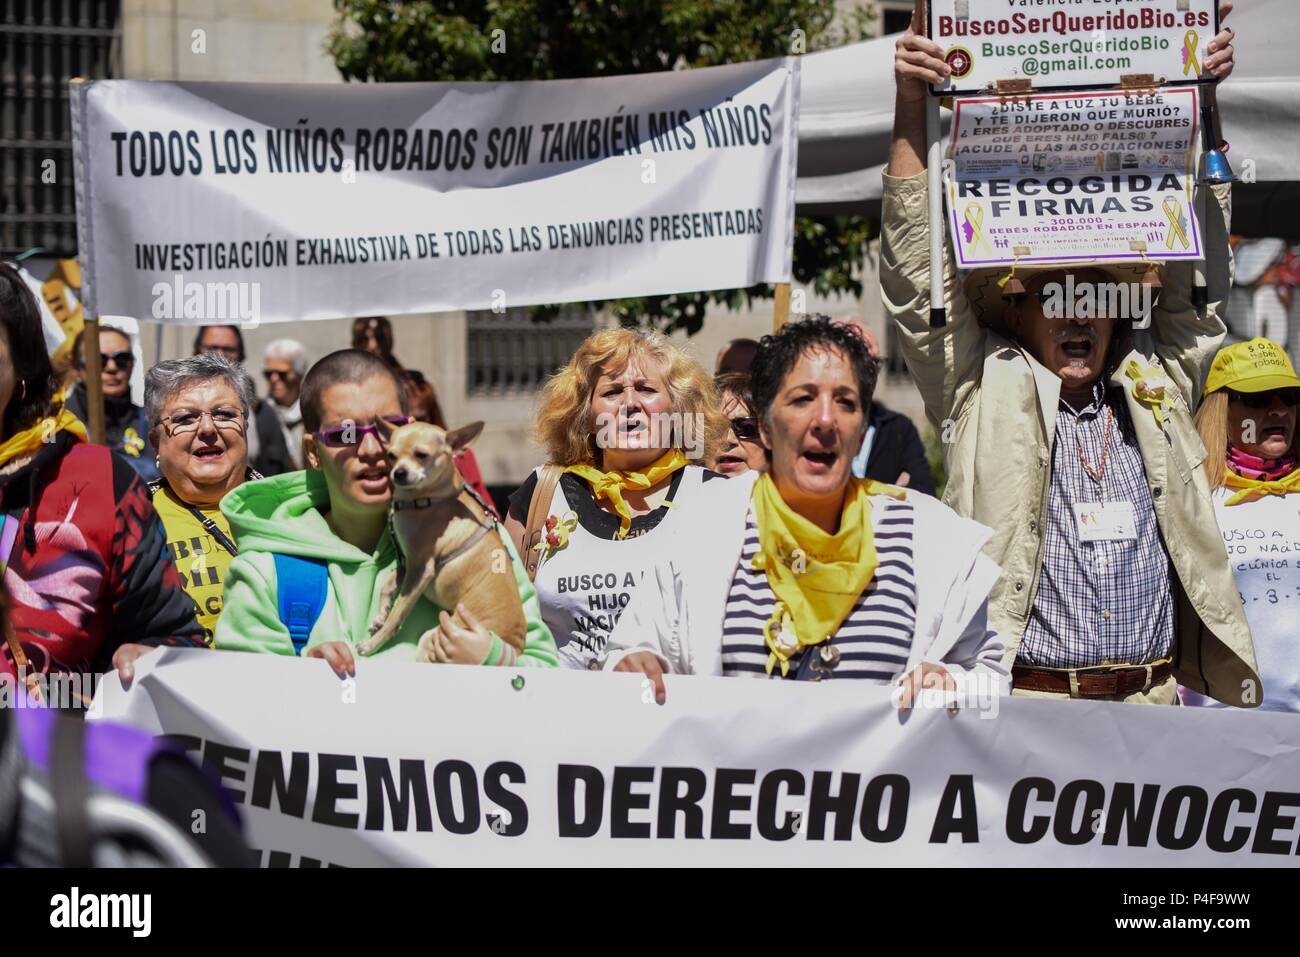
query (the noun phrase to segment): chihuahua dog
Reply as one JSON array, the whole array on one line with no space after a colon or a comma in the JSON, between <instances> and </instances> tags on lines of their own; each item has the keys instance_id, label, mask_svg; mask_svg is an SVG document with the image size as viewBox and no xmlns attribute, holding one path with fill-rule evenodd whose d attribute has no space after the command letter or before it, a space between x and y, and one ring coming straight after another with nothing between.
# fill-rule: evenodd
<instances>
[{"instance_id":1,"label":"chihuahua dog","mask_svg":"<svg viewBox=\"0 0 1300 957\"><path fill-rule=\"evenodd\" d=\"M393 493L391 520L399 554L398 568L384 585L378 614L370 626L371 637L356 649L363 656L379 650L398 632L421 595L458 616L457 605L463 603L471 615L519 652L525 647L526 623L510 559L493 519L475 496L464 491L464 482L452 456L467 447L483 428L481 420L448 432L432 424L417 421L398 428L381 419L376 421L386 445ZM416 659L431 662L435 628L421 638Z\"/></svg>"}]
</instances>

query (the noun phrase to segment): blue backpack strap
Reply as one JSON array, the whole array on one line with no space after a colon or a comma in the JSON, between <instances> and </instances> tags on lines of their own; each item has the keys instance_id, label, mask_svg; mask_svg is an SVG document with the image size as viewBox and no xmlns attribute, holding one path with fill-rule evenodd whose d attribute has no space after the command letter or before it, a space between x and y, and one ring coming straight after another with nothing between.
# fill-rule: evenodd
<instances>
[{"instance_id":1,"label":"blue backpack strap","mask_svg":"<svg viewBox=\"0 0 1300 957\"><path fill-rule=\"evenodd\" d=\"M285 554L274 553L277 581L278 615L288 630L293 643L295 654L300 655L325 605L328 591L328 569L323 562Z\"/></svg>"}]
</instances>

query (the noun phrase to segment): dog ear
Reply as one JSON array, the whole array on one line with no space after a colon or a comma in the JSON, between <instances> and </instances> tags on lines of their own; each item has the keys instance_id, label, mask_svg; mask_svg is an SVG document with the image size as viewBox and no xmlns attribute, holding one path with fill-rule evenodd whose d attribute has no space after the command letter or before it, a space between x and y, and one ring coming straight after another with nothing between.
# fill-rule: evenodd
<instances>
[{"instance_id":1,"label":"dog ear","mask_svg":"<svg viewBox=\"0 0 1300 957\"><path fill-rule=\"evenodd\" d=\"M386 443L390 440L395 431L401 427L388 422L385 418L381 417L375 420L374 424L378 434L382 441Z\"/></svg>"},{"instance_id":2,"label":"dog ear","mask_svg":"<svg viewBox=\"0 0 1300 957\"><path fill-rule=\"evenodd\" d=\"M483 421L477 421L458 428L447 433L445 439L454 454L465 449L481 432L484 426Z\"/></svg>"}]
</instances>

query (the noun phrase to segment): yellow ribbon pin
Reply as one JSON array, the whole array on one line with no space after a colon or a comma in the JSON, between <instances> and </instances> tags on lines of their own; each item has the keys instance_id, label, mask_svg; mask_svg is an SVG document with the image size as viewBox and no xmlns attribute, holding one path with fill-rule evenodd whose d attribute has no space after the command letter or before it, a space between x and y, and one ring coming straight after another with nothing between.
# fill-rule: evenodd
<instances>
[{"instance_id":1,"label":"yellow ribbon pin","mask_svg":"<svg viewBox=\"0 0 1300 957\"><path fill-rule=\"evenodd\" d=\"M1186 232L1181 222L1182 212L1181 200L1172 196L1167 196L1162 203L1162 209L1170 224L1170 231L1167 236L1166 245L1168 249L1173 249L1175 237L1180 241L1184 250L1188 249L1190 245Z\"/></svg>"},{"instance_id":2,"label":"yellow ribbon pin","mask_svg":"<svg viewBox=\"0 0 1300 957\"><path fill-rule=\"evenodd\" d=\"M146 443L139 435L133 427L128 427L123 431L122 447L121 451L126 453L134 457L139 457L146 447Z\"/></svg>"},{"instance_id":3,"label":"yellow ribbon pin","mask_svg":"<svg viewBox=\"0 0 1300 957\"><path fill-rule=\"evenodd\" d=\"M769 655L765 663L765 672L769 677L779 663L782 678L788 676L790 659L800 648L800 643L794 633L794 624L783 602L778 600L772 614L763 627L765 643L769 649Z\"/></svg>"},{"instance_id":4,"label":"yellow ribbon pin","mask_svg":"<svg viewBox=\"0 0 1300 957\"><path fill-rule=\"evenodd\" d=\"M983 213L982 207L973 202L967 204L964 210L965 221L970 231L970 243L973 248L982 246L986 253L989 248L986 240L982 233Z\"/></svg>"},{"instance_id":5,"label":"yellow ribbon pin","mask_svg":"<svg viewBox=\"0 0 1300 957\"><path fill-rule=\"evenodd\" d=\"M1164 408L1174 408L1175 401L1169 387L1168 381L1161 369L1154 367L1144 367L1135 360L1130 360L1126 367L1125 372L1128 377L1134 380L1133 394L1138 401L1151 409L1158 424L1164 426Z\"/></svg>"},{"instance_id":6,"label":"yellow ribbon pin","mask_svg":"<svg viewBox=\"0 0 1300 957\"><path fill-rule=\"evenodd\" d=\"M1184 70L1184 76L1192 75L1193 70L1197 76L1202 71L1196 56L1199 40L1198 34L1193 30L1188 30L1185 35L1183 52L1185 61Z\"/></svg>"}]
</instances>

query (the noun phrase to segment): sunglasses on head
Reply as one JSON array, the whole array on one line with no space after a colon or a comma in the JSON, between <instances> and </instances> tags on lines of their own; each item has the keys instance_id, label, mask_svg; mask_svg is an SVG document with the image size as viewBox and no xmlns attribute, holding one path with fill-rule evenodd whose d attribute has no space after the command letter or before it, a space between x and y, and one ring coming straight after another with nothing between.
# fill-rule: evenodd
<instances>
[{"instance_id":1,"label":"sunglasses on head","mask_svg":"<svg viewBox=\"0 0 1300 957\"><path fill-rule=\"evenodd\" d=\"M1281 399L1284 405L1293 407L1300 406L1300 388L1292 387L1253 393L1230 392L1231 397L1249 408L1256 410L1264 410L1270 407L1275 396Z\"/></svg>"},{"instance_id":2,"label":"sunglasses on head","mask_svg":"<svg viewBox=\"0 0 1300 957\"><path fill-rule=\"evenodd\" d=\"M759 431L756 417L749 416L730 418L731 427L738 440L748 442L755 442L759 440Z\"/></svg>"},{"instance_id":3,"label":"sunglasses on head","mask_svg":"<svg viewBox=\"0 0 1300 957\"><path fill-rule=\"evenodd\" d=\"M326 447L336 448L354 446L359 446L367 435L374 435L381 444L385 442L377 425L343 424L312 433ZM403 415L383 416L383 421L393 426L404 426L413 421L409 416Z\"/></svg>"}]
</instances>

